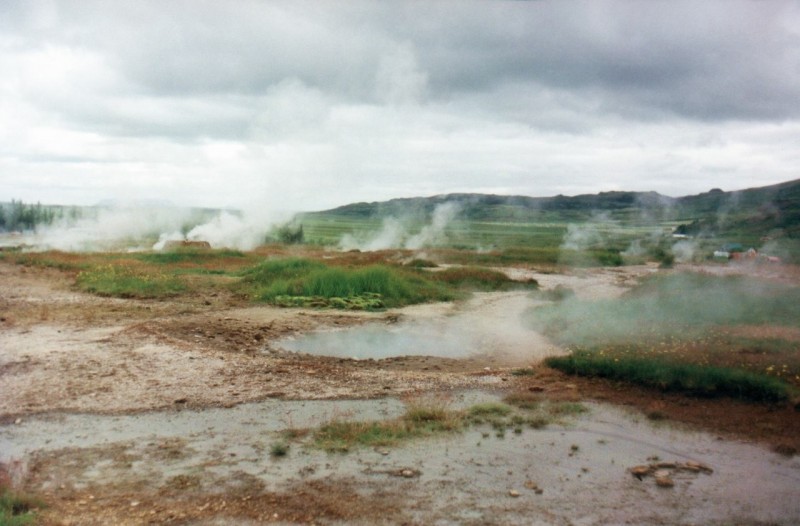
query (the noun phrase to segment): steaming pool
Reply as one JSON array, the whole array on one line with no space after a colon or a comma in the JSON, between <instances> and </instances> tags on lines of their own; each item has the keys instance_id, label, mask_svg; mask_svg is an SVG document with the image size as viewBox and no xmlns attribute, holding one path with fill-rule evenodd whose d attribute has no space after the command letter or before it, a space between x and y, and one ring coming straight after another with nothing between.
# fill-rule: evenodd
<instances>
[{"instance_id":1,"label":"steaming pool","mask_svg":"<svg viewBox=\"0 0 800 526\"><path fill-rule=\"evenodd\" d=\"M382 359L407 356L427 356L439 358L464 359L479 356L490 356L508 363L524 363L564 352L528 326L524 320L525 313L539 302L523 291L495 293L478 293L471 299L454 307L444 314L429 316L404 316L404 320L395 324L377 323L350 328L321 331L284 339L274 343L275 347L291 352L350 359Z\"/></svg>"},{"instance_id":2,"label":"steaming pool","mask_svg":"<svg viewBox=\"0 0 800 526\"><path fill-rule=\"evenodd\" d=\"M481 347L479 341L456 337L445 327L428 324L414 324L398 327L390 327L375 325L370 325L354 328L312 333L299 337L280 341L278 345L287 351L351 359L381 359L405 356L428 356L448 358L465 358L478 354Z\"/></svg>"}]
</instances>

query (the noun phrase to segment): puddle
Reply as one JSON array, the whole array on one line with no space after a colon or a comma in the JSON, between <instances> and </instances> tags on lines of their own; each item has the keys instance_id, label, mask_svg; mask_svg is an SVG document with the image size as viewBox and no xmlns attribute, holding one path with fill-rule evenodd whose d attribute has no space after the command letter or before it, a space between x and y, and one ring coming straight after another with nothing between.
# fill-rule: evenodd
<instances>
[{"instance_id":1,"label":"puddle","mask_svg":"<svg viewBox=\"0 0 800 526\"><path fill-rule=\"evenodd\" d=\"M522 319L523 314L536 303L527 291L504 293L479 293L446 315L418 317L410 314L407 319L393 325L371 324L352 328L323 331L277 341L274 346L288 351L343 358L366 359L381 359L404 356L429 356L443 358L459 359L490 355L511 364L536 362L550 355L563 352L538 333L525 326Z\"/></svg>"},{"instance_id":2,"label":"puddle","mask_svg":"<svg viewBox=\"0 0 800 526\"><path fill-rule=\"evenodd\" d=\"M377 500L383 494L406 500L406 522L440 524L486 523L587 524L667 524L752 523L797 524L800 520L800 459L781 456L756 446L653 422L612 407L589 403L590 411L562 425L553 424L543 429L522 428L518 434L509 429L501 439L489 425L473 427L464 432L442 438L419 440L394 448L356 449L347 454L330 454L292 443L286 458L272 458L269 453L271 444L282 439L279 431L318 425L334 418L371 420L396 417L403 412L403 402L395 399L353 401L269 401L230 408L120 416L71 415L35 418L0 428L1 460L46 458L45 471L40 473L42 490L65 484L71 488L94 487L109 491L125 485L158 488L177 480L194 482L209 491L221 491L255 479L267 490L279 491L303 481L350 481ZM658 488L652 476L637 480L627 469L656 461L698 461L713 467L713 473L674 472L674 488ZM453 396L454 408L497 399L489 393L469 392Z\"/></svg>"}]
</instances>

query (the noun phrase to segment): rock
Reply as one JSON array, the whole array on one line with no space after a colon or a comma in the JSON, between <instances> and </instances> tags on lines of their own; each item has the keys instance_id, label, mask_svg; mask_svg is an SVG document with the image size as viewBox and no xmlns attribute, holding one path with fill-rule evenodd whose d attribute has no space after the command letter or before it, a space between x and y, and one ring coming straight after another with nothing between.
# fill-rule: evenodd
<instances>
[{"instance_id":1,"label":"rock","mask_svg":"<svg viewBox=\"0 0 800 526\"><path fill-rule=\"evenodd\" d=\"M640 466L635 466L629 469L632 475L640 480L645 476L649 475L651 471L651 467L644 465L638 465Z\"/></svg>"},{"instance_id":2,"label":"rock","mask_svg":"<svg viewBox=\"0 0 800 526\"><path fill-rule=\"evenodd\" d=\"M674 486L674 481L668 476L663 476L661 477L656 477L655 480L658 487L666 488L670 488Z\"/></svg>"},{"instance_id":3,"label":"rock","mask_svg":"<svg viewBox=\"0 0 800 526\"><path fill-rule=\"evenodd\" d=\"M512 497L516 498L520 496L520 493L516 490L513 489L508 491L508 493L510 497Z\"/></svg>"},{"instance_id":4,"label":"rock","mask_svg":"<svg viewBox=\"0 0 800 526\"><path fill-rule=\"evenodd\" d=\"M705 472L709 474L713 473L713 469L706 464L700 462L694 461L688 461L684 464L684 468L688 470L698 472L696 471L701 471Z\"/></svg>"},{"instance_id":5,"label":"rock","mask_svg":"<svg viewBox=\"0 0 800 526\"><path fill-rule=\"evenodd\" d=\"M672 473L668 470L664 469L658 469L660 470L656 470L653 474L656 479L661 478L669 478L671 474Z\"/></svg>"},{"instance_id":6,"label":"rock","mask_svg":"<svg viewBox=\"0 0 800 526\"><path fill-rule=\"evenodd\" d=\"M538 484L530 480L527 480L524 485L527 489L531 490L535 490L534 491L538 489Z\"/></svg>"},{"instance_id":7,"label":"rock","mask_svg":"<svg viewBox=\"0 0 800 526\"><path fill-rule=\"evenodd\" d=\"M656 466L658 468L674 469L678 466L676 462L671 462L663 461L657 463Z\"/></svg>"},{"instance_id":8,"label":"rock","mask_svg":"<svg viewBox=\"0 0 800 526\"><path fill-rule=\"evenodd\" d=\"M400 473L401 476L407 478L412 478L418 475L418 473L411 469L403 469Z\"/></svg>"}]
</instances>

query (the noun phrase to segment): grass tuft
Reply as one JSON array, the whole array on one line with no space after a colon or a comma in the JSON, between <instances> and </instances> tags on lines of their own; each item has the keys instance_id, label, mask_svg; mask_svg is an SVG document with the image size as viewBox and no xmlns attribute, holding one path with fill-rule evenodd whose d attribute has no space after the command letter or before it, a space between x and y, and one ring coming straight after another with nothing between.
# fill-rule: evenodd
<instances>
[{"instance_id":1,"label":"grass tuft","mask_svg":"<svg viewBox=\"0 0 800 526\"><path fill-rule=\"evenodd\" d=\"M324 425L313 433L313 442L316 447L331 452L346 452L356 446L365 446L369 447L394 445L400 442L417 438L460 431L464 424L463 413L448 409L445 405L434 403L414 403L407 406L406 414L395 420L363 422L335 420Z\"/></svg>"},{"instance_id":2,"label":"grass tuft","mask_svg":"<svg viewBox=\"0 0 800 526\"><path fill-rule=\"evenodd\" d=\"M39 499L18 493L6 488L0 488L0 526L21 526L35 523L36 518L35 511L44 507L43 502Z\"/></svg>"},{"instance_id":3,"label":"grass tuft","mask_svg":"<svg viewBox=\"0 0 800 526\"><path fill-rule=\"evenodd\" d=\"M273 457L283 457L287 455L289 451L289 445L284 442L275 442L270 447L270 455Z\"/></svg>"}]
</instances>

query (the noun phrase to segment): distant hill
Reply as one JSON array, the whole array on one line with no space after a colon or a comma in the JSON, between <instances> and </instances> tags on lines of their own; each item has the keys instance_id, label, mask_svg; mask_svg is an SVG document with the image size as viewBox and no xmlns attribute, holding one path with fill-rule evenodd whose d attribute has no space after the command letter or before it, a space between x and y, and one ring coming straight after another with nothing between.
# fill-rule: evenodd
<instances>
[{"instance_id":1,"label":"distant hill","mask_svg":"<svg viewBox=\"0 0 800 526\"><path fill-rule=\"evenodd\" d=\"M715 190L693 196L683 197L677 200L679 218L693 221L680 229L683 233L695 235L711 232L716 234L735 233L746 236L767 235L800 239L800 179L775 185L730 192Z\"/></svg>"},{"instance_id":2,"label":"distant hill","mask_svg":"<svg viewBox=\"0 0 800 526\"><path fill-rule=\"evenodd\" d=\"M696 195L674 198L651 192L631 192L617 191L571 196L537 197L476 194L450 194L425 197L394 199L382 202L360 202L317 213L326 215L357 219L394 217L427 218L442 203L459 203L461 217L471 220L504 222L555 221L565 222L590 220L599 217L625 222L652 222L677 221L685 223L681 228L682 233L697 235L704 234L723 235L727 232L745 234L749 237L771 233L800 239L800 179L792 181L765 187L726 192L718 189Z\"/></svg>"}]
</instances>

